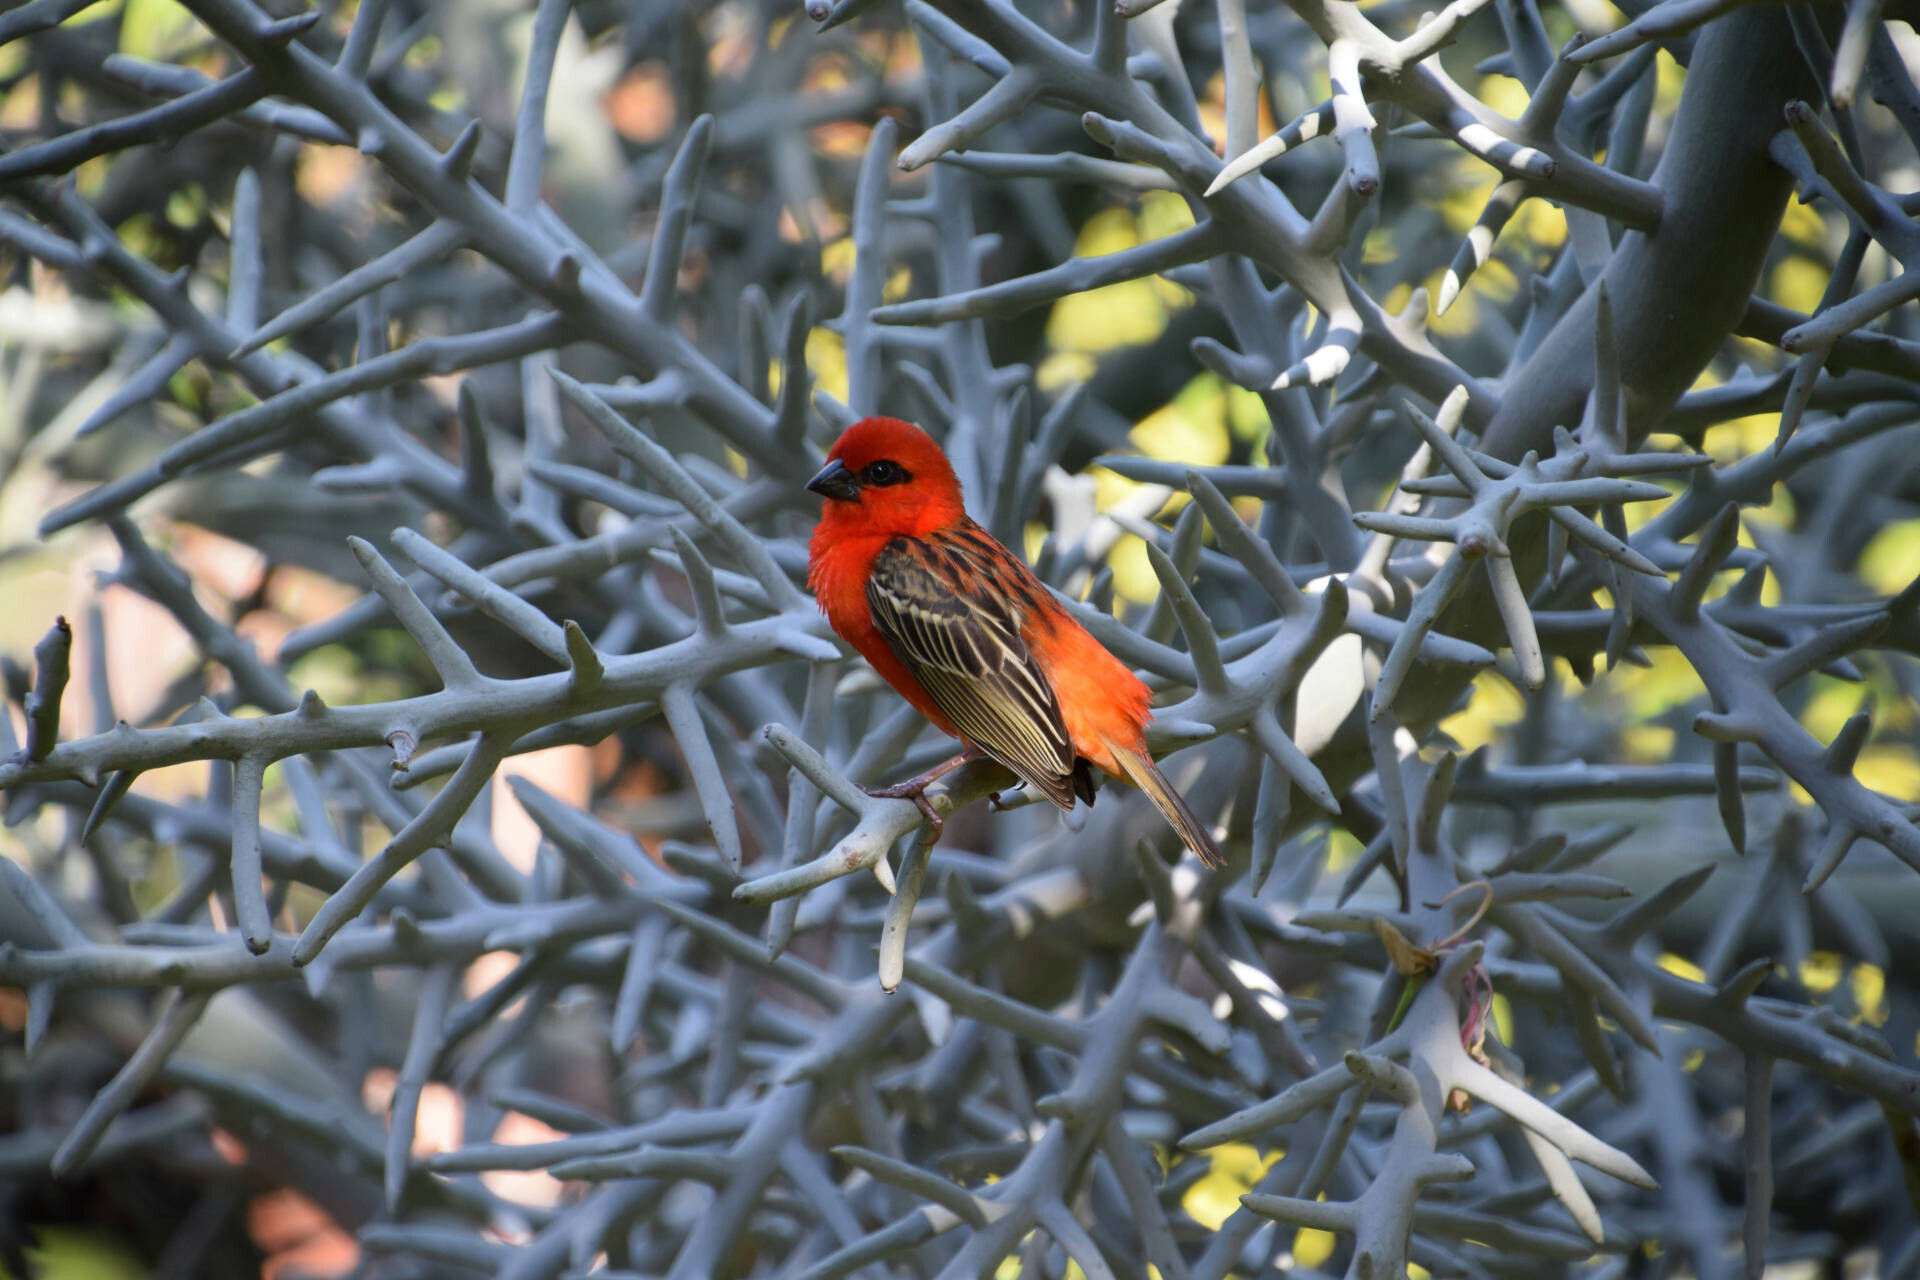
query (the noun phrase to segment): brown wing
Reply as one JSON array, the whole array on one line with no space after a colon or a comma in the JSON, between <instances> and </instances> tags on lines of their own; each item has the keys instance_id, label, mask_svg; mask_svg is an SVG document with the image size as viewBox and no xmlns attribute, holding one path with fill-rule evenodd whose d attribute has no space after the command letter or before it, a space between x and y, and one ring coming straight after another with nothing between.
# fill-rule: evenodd
<instances>
[{"instance_id":1,"label":"brown wing","mask_svg":"<svg viewBox=\"0 0 1920 1280\"><path fill-rule=\"evenodd\" d=\"M874 625L958 731L1065 810L1073 808L1075 754L1054 690L1020 636L1017 620L1009 614L1005 603L967 588L968 581L983 581L983 574L940 571L966 568L969 555L962 547L942 545L937 552L925 542L897 537L874 559L865 591Z\"/></svg>"}]
</instances>

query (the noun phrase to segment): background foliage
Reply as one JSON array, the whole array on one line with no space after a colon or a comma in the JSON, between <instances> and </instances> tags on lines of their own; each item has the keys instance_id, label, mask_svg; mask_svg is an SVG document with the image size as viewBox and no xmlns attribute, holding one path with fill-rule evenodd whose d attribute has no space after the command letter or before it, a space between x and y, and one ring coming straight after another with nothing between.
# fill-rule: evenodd
<instances>
[{"instance_id":1,"label":"background foliage","mask_svg":"<svg viewBox=\"0 0 1920 1280\"><path fill-rule=\"evenodd\" d=\"M990 0L327 4L308 12L238 0L33 0L0 15L0 595L5 674L0 851L0 1267L16 1275L997 1276L1912 1274L1920 1267L1920 780L1912 657L1920 649L1914 227L1920 43L1898 5L1489 0L1098 5ZM1134 794L1108 789L1090 812L974 804L1006 777L980 765L955 776L944 843L928 856L913 805L863 796L949 749L832 640L800 585L815 501L799 487L839 428L875 410L918 419L946 441L973 505L1161 695L1157 745L1233 859L1206 876Z\"/></svg>"}]
</instances>

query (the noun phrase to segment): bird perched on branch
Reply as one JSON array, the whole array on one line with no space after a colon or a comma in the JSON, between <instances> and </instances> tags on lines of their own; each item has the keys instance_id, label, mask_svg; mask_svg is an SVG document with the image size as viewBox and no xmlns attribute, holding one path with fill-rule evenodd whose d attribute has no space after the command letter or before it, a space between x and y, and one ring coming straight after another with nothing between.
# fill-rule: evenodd
<instances>
[{"instance_id":1,"label":"bird perched on branch","mask_svg":"<svg viewBox=\"0 0 1920 1280\"><path fill-rule=\"evenodd\" d=\"M824 467L806 486L827 499L810 545L809 583L834 630L936 727L962 741L964 751L909 781L868 794L913 799L927 817L935 840L942 822L923 794L930 783L982 754L1000 763L1065 811L1095 798L1091 767L1127 780L1147 794L1188 846L1209 866L1223 865L1222 856L1207 827L1158 769L1146 746L1145 729L1151 719L1149 689L1066 612L1025 564L966 514L954 470L931 436L904 421L873 416L853 424L837 440Z\"/></svg>"}]
</instances>

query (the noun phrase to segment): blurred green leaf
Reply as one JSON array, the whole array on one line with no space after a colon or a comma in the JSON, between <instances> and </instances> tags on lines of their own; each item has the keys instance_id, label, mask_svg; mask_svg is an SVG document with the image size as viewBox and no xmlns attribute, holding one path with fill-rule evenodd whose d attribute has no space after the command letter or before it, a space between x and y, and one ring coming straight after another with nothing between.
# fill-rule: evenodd
<instances>
[{"instance_id":1,"label":"blurred green leaf","mask_svg":"<svg viewBox=\"0 0 1920 1280\"><path fill-rule=\"evenodd\" d=\"M146 1266L122 1248L116 1240L97 1231L61 1226L45 1226L32 1229L39 1245L26 1249L26 1256L37 1269L39 1280L137 1280L147 1274ZM0 1280L23 1280L4 1267L0 1265Z\"/></svg>"},{"instance_id":2,"label":"blurred green leaf","mask_svg":"<svg viewBox=\"0 0 1920 1280\"><path fill-rule=\"evenodd\" d=\"M121 26L119 52L130 56L156 60L167 59L188 43L197 24L190 12L175 0L127 0Z\"/></svg>"}]
</instances>

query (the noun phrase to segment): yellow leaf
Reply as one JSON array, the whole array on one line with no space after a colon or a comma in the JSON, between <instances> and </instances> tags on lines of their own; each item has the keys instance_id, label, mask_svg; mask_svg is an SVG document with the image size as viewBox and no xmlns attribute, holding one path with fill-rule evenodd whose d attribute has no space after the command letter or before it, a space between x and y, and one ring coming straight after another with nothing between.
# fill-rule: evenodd
<instances>
[{"instance_id":1,"label":"yellow leaf","mask_svg":"<svg viewBox=\"0 0 1920 1280\"><path fill-rule=\"evenodd\" d=\"M1195 219L1185 196L1170 191L1149 191L1141 195L1136 225L1142 242L1159 239L1195 226Z\"/></svg>"},{"instance_id":2,"label":"yellow leaf","mask_svg":"<svg viewBox=\"0 0 1920 1280\"><path fill-rule=\"evenodd\" d=\"M30 1238L36 1238L38 1243L25 1251L37 1274L64 1280L137 1280L147 1272L134 1256L122 1248L109 1232L61 1226L40 1225L33 1228ZM0 1280L13 1280L11 1272L0 1266Z\"/></svg>"},{"instance_id":3,"label":"yellow leaf","mask_svg":"<svg viewBox=\"0 0 1920 1280\"><path fill-rule=\"evenodd\" d=\"M1057 350L1097 352L1149 343L1158 337L1167 324L1167 307L1151 280L1137 279L1067 296L1054 304L1046 326L1047 342Z\"/></svg>"},{"instance_id":4,"label":"yellow leaf","mask_svg":"<svg viewBox=\"0 0 1920 1280\"><path fill-rule=\"evenodd\" d=\"M1095 466L1084 472L1095 480L1095 510L1106 511L1140 489L1142 485L1107 468Z\"/></svg>"},{"instance_id":5,"label":"yellow leaf","mask_svg":"<svg viewBox=\"0 0 1920 1280\"><path fill-rule=\"evenodd\" d=\"M1340 827L1332 827L1327 834L1328 851L1327 858L1327 870L1329 874L1340 872L1353 865L1364 851L1364 846L1351 833Z\"/></svg>"},{"instance_id":6,"label":"yellow leaf","mask_svg":"<svg viewBox=\"0 0 1920 1280\"><path fill-rule=\"evenodd\" d=\"M1477 96L1491 109L1511 119L1517 119L1525 110L1530 100L1526 87L1518 80L1506 75L1487 75L1482 78L1479 84Z\"/></svg>"},{"instance_id":7,"label":"yellow leaf","mask_svg":"<svg viewBox=\"0 0 1920 1280\"><path fill-rule=\"evenodd\" d=\"M807 335L805 346L806 363L817 388L844 402L848 397L848 376L844 344L840 336L823 327L815 327Z\"/></svg>"},{"instance_id":8,"label":"yellow leaf","mask_svg":"<svg viewBox=\"0 0 1920 1280\"><path fill-rule=\"evenodd\" d=\"M188 229L197 225L206 211L207 203L205 191L196 183L189 183L170 192L165 205L165 216L167 221L175 227Z\"/></svg>"},{"instance_id":9,"label":"yellow leaf","mask_svg":"<svg viewBox=\"0 0 1920 1280\"><path fill-rule=\"evenodd\" d=\"M1769 296L1775 303L1809 315L1817 309L1831 274L1825 267L1797 253L1783 258L1774 268L1770 276Z\"/></svg>"},{"instance_id":10,"label":"yellow leaf","mask_svg":"<svg viewBox=\"0 0 1920 1280\"><path fill-rule=\"evenodd\" d=\"M1232 1180L1211 1172L1194 1184L1183 1198L1182 1206L1191 1218L1212 1231L1217 1231L1240 1206L1239 1197L1244 1191L1244 1187Z\"/></svg>"},{"instance_id":11,"label":"yellow leaf","mask_svg":"<svg viewBox=\"0 0 1920 1280\"><path fill-rule=\"evenodd\" d=\"M1507 264L1497 258L1491 258L1476 271L1469 282L1469 288L1476 290L1494 304L1503 306L1511 302L1518 294L1519 281Z\"/></svg>"},{"instance_id":12,"label":"yellow leaf","mask_svg":"<svg viewBox=\"0 0 1920 1280\"><path fill-rule=\"evenodd\" d=\"M181 50L195 32L196 22L190 12L175 0L127 0L120 29L119 52L144 59L165 61Z\"/></svg>"},{"instance_id":13,"label":"yellow leaf","mask_svg":"<svg viewBox=\"0 0 1920 1280\"><path fill-rule=\"evenodd\" d=\"M1310 1269L1318 1268L1330 1258L1337 1243L1337 1238L1333 1233L1312 1228L1300 1228L1296 1234L1292 1250L1296 1265Z\"/></svg>"},{"instance_id":14,"label":"yellow leaf","mask_svg":"<svg viewBox=\"0 0 1920 1280\"><path fill-rule=\"evenodd\" d=\"M1794 528L1797 520L1797 509L1789 489L1784 483L1775 485L1769 492L1766 502L1743 508L1743 535L1749 526L1758 525L1787 530ZM1773 583L1774 577L1770 575L1768 581Z\"/></svg>"},{"instance_id":15,"label":"yellow leaf","mask_svg":"<svg viewBox=\"0 0 1920 1280\"><path fill-rule=\"evenodd\" d=\"M1499 1038L1503 1043L1510 1044L1514 1042L1515 1030L1511 1003L1507 995L1496 993L1491 1000L1492 1015Z\"/></svg>"},{"instance_id":16,"label":"yellow leaf","mask_svg":"<svg viewBox=\"0 0 1920 1280\"><path fill-rule=\"evenodd\" d=\"M1132 534L1119 539L1108 556L1107 563L1113 572L1114 591L1117 598L1138 605L1150 604L1158 597L1159 581L1151 566L1144 543Z\"/></svg>"},{"instance_id":17,"label":"yellow leaf","mask_svg":"<svg viewBox=\"0 0 1920 1280\"><path fill-rule=\"evenodd\" d=\"M1228 385L1225 389L1228 425L1234 437L1252 447L1256 459L1265 457L1262 447L1271 432L1272 424L1263 401L1257 393L1238 386Z\"/></svg>"},{"instance_id":18,"label":"yellow leaf","mask_svg":"<svg viewBox=\"0 0 1920 1280\"><path fill-rule=\"evenodd\" d=\"M1705 971L1692 962L1674 953L1662 953L1658 959L1659 966L1670 973L1692 982L1704 985L1707 981Z\"/></svg>"},{"instance_id":19,"label":"yellow leaf","mask_svg":"<svg viewBox=\"0 0 1920 1280\"><path fill-rule=\"evenodd\" d=\"M1920 799L1920 760L1910 747L1895 742L1869 747L1860 754L1853 775L1861 784L1896 800L1909 802Z\"/></svg>"},{"instance_id":20,"label":"yellow leaf","mask_svg":"<svg viewBox=\"0 0 1920 1280\"><path fill-rule=\"evenodd\" d=\"M1483 673L1475 678L1470 699L1464 708L1440 722L1440 729L1458 742L1463 753L1469 753L1491 742L1501 728L1518 722L1525 713L1525 705L1519 694L1503 679L1490 673Z\"/></svg>"},{"instance_id":21,"label":"yellow leaf","mask_svg":"<svg viewBox=\"0 0 1920 1280\"><path fill-rule=\"evenodd\" d=\"M1467 289L1462 290L1449 309L1443 313L1433 312L1428 317L1428 327L1433 333L1446 337L1465 337L1478 329L1479 296L1469 280ZM1437 271L1425 281L1429 299L1437 298L1444 272ZM1476 272L1473 280L1481 273Z\"/></svg>"},{"instance_id":22,"label":"yellow leaf","mask_svg":"<svg viewBox=\"0 0 1920 1280\"><path fill-rule=\"evenodd\" d=\"M1628 763L1650 764L1663 762L1671 757L1676 737L1675 731L1671 727L1649 724L1631 724L1621 729L1620 738L1622 751Z\"/></svg>"},{"instance_id":23,"label":"yellow leaf","mask_svg":"<svg viewBox=\"0 0 1920 1280\"><path fill-rule=\"evenodd\" d=\"M1684 706L1702 697L1705 691L1696 671L1676 649L1661 647L1648 650L1649 667L1641 668L1624 664L1604 682L1597 683L1586 697L1603 703L1617 700L1623 703L1629 719L1640 721L1652 720L1675 708Z\"/></svg>"},{"instance_id":24,"label":"yellow leaf","mask_svg":"<svg viewBox=\"0 0 1920 1280\"><path fill-rule=\"evenodd\" d=\"M1565 241L1568 233L1564 211L1546 200L1536 199L1527 202L1521 212L1525 237L1532 245L1546 249L1559 248Z\"/></svg>"},{"instance_id":25,"label":"yellow leaf","mask_svg":"<svg viewBox=\"0 0 1920 1280\"><path fill-rule=\"evenodd\" d=\"M1092 355L1077 351L1056 351L1043 359L1036 370L1035 381L1039 390L1050 395L1091 379L1098 367L1096 359Z\"/></svg>"},{"instance_id":26,"label":"yellow leaf","mask_svg":"<svg viewBox=\"0 0 1920 1280\"><path fill-rule=\"evenodd\" d=\"M1213 1150L1209 1155L1209 1171L1189 1189L1181 1203L1188 1215L1211 1230L1217 1230L1240 1206L1239 1197L1249 1191L1285 1153L1278 1150L1263 1155L1255 1148L1245 1143L1232 1143Z\"/></svg>"},{"instance_id":27,"label":"yellow leaf","mask_svg":"<svg viewBox=\"0 0 1920 1280\"><path fill-rule=\"evenodd\" d=\"M1832 740L1851 716L1860 709L1868 690L1864 684L1844 681L1829 676L1815 675L1812 679L1812 692L1800 717L1801 724L1811 736L1824 743Z\"/></svg>"},{"instance_id":28,"label":"yellow leaf","mask_svg":"<svg viewBox=\"0 0 1920 1280\"><path fill-rule=\"evenodd\" d=\"M1226 1173L1250 1188L1285 1154L1278 1149L1263 1154L1253 1145L1246 1143L1229 1143L1211 1150L1209 1154L1214 1170Z\"/></svg>"},{"instance_id":29,"label":"yellow leaf","mask_svg":"<svg viewBox=\"0 0 1920 1280\"><path fill-rule=\"evenodd\" d=\"M1227 402L1224 390L1215 375L1203 375L1213 382L1197 395L1187 394L1198 378L1166 405L1142 419L1129 436L1134 446L1149 457L1199 466L1219 465L1227 460L1232 445L1227 425Z\"/></svg>"},{"instance_id":30,"label":"yellow leaf","mask_svg":"<svg viewBox=\"0 0 1920 1280\"><path fill-rule=\"evenodd\" d=\"M1800 967L1799 977L1802 985L1815 994L1823 994L1835 988L1840 980L1843 968L1843 960L1838 954L1828 951L1814 951L1804 960Z\"/></svg>"},{"instance_id":31,"label":"yellow leaf","mask_svg":"<svg viewBox=\"0 0 1920 1280\"><path fill-rule=\"evenodd\" d=\"M1452 236L1461 237L1476 223L1498 181L1498 175L1476 162L1462 161L1454 165L1445 189L1447 193L1439 207L1445 227Z\"/></svg>"},{"instance_id":32,"label":"yellow leaf","mask_svg":"<svg viewBox=\"0 0 1920 1280\"><path fill-rule=\"evenodd\" d=\"M1653 113L1656 119L1670 119L1677 108L1686 77L1685 71L1663 48L1656 57L1656 93Z\"/></svg>"},{"instance_id":33,"label":"yellow leaf","mask_svg":"<svg viewBox=\"0 0 1920 1280\"><path fill-rule=\"evenodd\" d=\"M1860 577L1876 591L1892 594L1904 589L1920 571L1920 518L1889 523L1878 531L1862 552L1857 567Z\"/></svg>"},{"instance_id":34,"label":"yellow leaf","mask_svg":"<svg viewBox=\"0 0 1920 1280\"><path fill-rule=\"evenodd\" d=\"M1811 248L1819 248L1825 244L1825 223L1818 210L1801 202L1796 195L1790 199L1781 221L1780 234L1798 244Z\"/></svg>"},{"instance_id":35,"label":"yellow leaf","mask_svg":"<svg viewBox=\"0 0 1920 1280\"><path fill-rule=\"evenodd\" d=\"M1369 230L1364 240L1362 260L1363 265L1378 265L1393 262L1398 258L1399 253L1395 245L1393 228L1389 226L1379 226Z\"/></svg>"},{"instance_id":36,"label":"yellow leaf","mask_svg":"<svg viewBox=\"0 0 1920 1280\"><path fill-rule=\"evenodd\" d=\"M1875 965L1862 963L1855 966L1850 976L1850 985L1857 1012L1856 1019L1873 1026L1883 1026L1890 1015L1890 1007L1886 998L1886 977L1884 971Z\"/></svg>"},{"instance_id":37,"label":"yellow leaf","mask_svg":"<svg viewBox=\"0 0 1920 1280\"><path fill-rule=\"evenodd\" d=\"M1702 450L1722 464L1739 460L1771 448L1779 429L1779 413L1763 413L1729 420L1709 428L1702 438Z\"/></svg>"},{"instance_id":38,"label":"yellow leaf","mask_svg":"<svg viewBox=\"0 0 1920 1280\"><path fill-rule=\"evenodd\" d=\"M1141 241L1132 212L1124 207L1113 207L1096 212L1082 226L1077 236L1074 251L1074 257L1094 257L1120 252L1138 245Z\"/></svg>"},{"instance_id":39,"label":"yellow leaf","mask_svg":"<svg viewBox=\"0 0 1920 1280\"><path fill-rule=\"evenodd\" d=\"M829 279L844 284L849 277L855 263L856 253L854 242L849 235L830 242L823 247L820 256L822 275Z\"/></svg>"}]
</instances>

